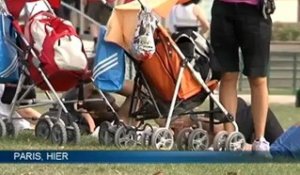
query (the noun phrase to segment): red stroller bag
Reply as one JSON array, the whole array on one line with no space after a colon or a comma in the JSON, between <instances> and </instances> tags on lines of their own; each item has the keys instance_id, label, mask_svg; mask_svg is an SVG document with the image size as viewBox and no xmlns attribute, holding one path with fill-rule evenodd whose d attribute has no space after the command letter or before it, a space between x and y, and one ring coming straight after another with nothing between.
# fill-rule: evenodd
<instances>
[{"instance_id":1,"label":"red stroller bag","mask_svg":"<svg viewBox=\"0 0 300 175\"><path fill-rule=\"evenodd\" d=\"M49 88L38 69L39 67L43 71L53 87L57 91L65 91L77 85L79 80L86 74L87 66L87 60L83 48L82 41L78 37L74 28L69 22L55 16L48 12L40 12L30 18L29 22L25 25L25 36L30 43L38 57L30 56L29 61L29 72L36 85L43 90L49 90Z\"/></svg>"},{"instance_id":2,"label":"red stroller bag","mask_svg":"<svg viewBox=\"0 0 300 175\"><path fill-rule=\"evenodd\" d=\"M9 12L11 13L14 18L18 19L21 11L22 10L26 3L27 2L34 2L39 0L5 0L5 2ZM49 3L52 8L58 8L60 5L60 0L45 0L49 2Z\"/></svg>"}]
</instances>

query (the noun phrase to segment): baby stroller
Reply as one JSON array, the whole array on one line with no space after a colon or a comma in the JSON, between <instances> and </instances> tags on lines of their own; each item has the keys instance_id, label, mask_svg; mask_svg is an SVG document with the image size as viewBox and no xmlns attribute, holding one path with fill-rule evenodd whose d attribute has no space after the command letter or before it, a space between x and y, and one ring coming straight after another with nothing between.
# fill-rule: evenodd
<instances>
[{"instance_id":1,"label":"baby stroller","mask_svg":"<svg viewBox=\"0 0 300 175\"><path fill-rule=\"evenodd\" d=\"M9 44L18 51L18 62L16 70L20 70L18 80L13 83L17 83L16 91L11 103L11 115L4 121L5 125L6 134L16 137L17 133L12 122L12 113L19 107L26 107L39 106L53 104L57 104L58 113L52 115L48 113L41 116L35 128L35 134L39 137L46 138L50 137L53 143L61 145L67 142L74 143L78 143L80 139L80 132L77 124L72 121L66 108L59 96L57 91L66 91L86 79L87 71L87 63L86 56L83 50L82 43L78 37L75 30L70 24L56 17L53 12L47 1L42 0L40 1L29 2L25 7L16 13L15 12L16 5L14 1L7 0L6 4L1 0L1 14L11 20L6 25L12 26L17 35L17 40L13 41L8 39ZM28 94L36 86L46 92L48 99L39 101L32 98L31 104L24 105L22 102ZM75 46L78 50L71 53L64 50L63 47L67 45L76 40ZM24 91L24 93L20 93L24 86L25 79L29 78L34 84L28 86ZM42 32L34 29L40 29L47 30L42 39L38 40L35 34ZM21 26L21 22L16 19L22 19L21 13L25 13L25 26ZM38 28L34 21L45 22L44 27ZM53 31L57 32L56 39L49 40L50 33L53 37ZM62 113L68 116L68 120L64 121L60 119ZM18 1L17 4L23 7L27 1ZM10 11L14 11L14 19L10 15L7 9L7 6ZM58 35L63 32L59 30L66 30L65 35ZM57 24L56 28L52 28L52 24ZM78 56L69 56L74 53Z\"/></svg>"},{"instance_id":2,"label":"baby stroller","mask_svg":"<svg viewBox=\"0 0 300 175\"><path fill-rule=\"evenodd\" d=\"M217 87L218 81L216 74L211 69L214 64L213 55L212 51L207 41L201 36L191 33L197 36L191 40L193 44L197 51L197 56L188 57L180 50L178 46L163 27L156 23L153 37L154 37L156 50L152 57L146 60L137 60L136 57L132 57L136 67L135 88L131 107L130 116L142 121L150 119L161 118L166 117L165 127L161 128L153 129L153 127L144 131L140 138L141 142L147 145L151 145L156 149L171 150L174 143L173 133L170 129L171 121L176 119L176 116L187 115L194 116L200 114L211 114L215 112L222 112L225 116L219 120L210 117L209 121L211 126L216 123L232 122L237 132L230 133L222 132L215 137L213 145L216 150L238 150L242 149L245 143L244 137L238 130L238 128L233 118L215 97L212 91ZM118 43L126 49L130 51L130 47L132 42L131 38L134 34L134 30L127 26L122 22L126 17L126 23L130 20L137 21L136 17L139 9L147 11L145 6L143 6L141 1L136 1L120 7L116 11L112 16L117 22L111 19L109 25L111 30L110 33L116 33L116 27L122 32L122 39L112 35L107 35L107 40ZM193 117L199 126L192 128L184 128L178 135L176 141L178 148L182 150L206 150L209 145L208 133L202 129L201 123L199 117ZM152 8L152 10L159 14L166 13L167 9L176 3L176 1L162 1L158 2L148 1L142 1ZM196 107L200 105L208 97L211 99L209 111L196 111ZM117 138L116 134L114 138L116 142L132 138L138 138L131 132L122 131L124 134ZM213 111L213 104L217 105L222 111ZM179 43L183 40L181 35L177 39ZM156 7L154 4L161 4Z\"/></svg>"},{"instance_id":3,"label":"baby stroller","mask_svg":"<svg viewBox=\"0 0 300 175\"><path fill-rule=\"evenodd\" d=\"M124 80L125 63L123 49L118 50L112 43L106 43L104 40L104 36L106 32L106 28L100 25L100 30L99 39L97 47L97 52L95 58L90 58L89 63L89 68L92 74L83 82L82 82L75 87L62 94L61 98L71 116L73 123L74 122L78 125L81 134L89 134L93 128L90 127L88 120L92 119L97 129L101 121L105 124L112 122L116 125L122 124L120 123L118 114L116 111L119 107L116 103L114 97L105 92L118 92L122 87ZM57 103L43 115L55 116L60 113L57 108ZM70 115L63 112L62 113L60 118L66 123L68 122ZM86 112L90 118L83 117ZM45 134L46 137L49 134Z\"/></svg>"},{"instance_id":4,"label":"baby stroller","mask_svg":"<svg viewBox=\"0 0 300 175\"><path fill-rule=\"evenodd\" d=\"M105 41L105 37L108 31L104 26L101 26L99 35L95 60L93 66L93 77L92 75L94 85L99 92L102 98L104 97L103 92L115 92L117 93L123 89L124 82L125 76L125 57L126 57L124 49L114 43ZM98 135L99 142L100 144L109 145L114 143L114 138L116 133L122 135L122 130L117 130L127 126L120 120L120 117L110 103L106 98L104 98L109 109L114 115L114 119L111 121L105 121L101 123ZM136 141L132 142L130 138L127 144L132 146L136 145ZM131 133L135 133L135 131L130 130ZM115 142L117 145L121 146L121 145Z\"/></svg>"},{"instance_id":5,"label":"baby stroller","mask_svg":"<svg viewBox=\"0 0 300 175\"><path fill-rule=\"evenodd\" d=\"M125 54L122 48L113 43L106 42L104 39L106 32L106 28L101 25L100 30L95 58L92 58L89 63L92 74L89 84L83 85L82 83L80 88L74 88L63 94L63 99L65 99L67 104L66 105L72 115L81 128L86 128L83 131L87 129L89 130L91 129L87 123L87 122L82 116L83 113L89 113L89 116L93 117L94 123L96 127L101 123L100 127L100 131L111 125L114 128L110 128L110 130L114 130L117 126L122 125L122 123L119 119L119 115L117 112L120 108L116 102L114 97L108 93L112 92L116 92L120 91L123 87L125 75ZM108 138L100 132L99 137L99 142L103 144L109 144L110 140L105 139ZM80 102L85 112L81 112L73 108L74 102ZM85 89L81 86L86 86ZM108 132L105 134L109 134Z\"/></svg>"}]
</instances>

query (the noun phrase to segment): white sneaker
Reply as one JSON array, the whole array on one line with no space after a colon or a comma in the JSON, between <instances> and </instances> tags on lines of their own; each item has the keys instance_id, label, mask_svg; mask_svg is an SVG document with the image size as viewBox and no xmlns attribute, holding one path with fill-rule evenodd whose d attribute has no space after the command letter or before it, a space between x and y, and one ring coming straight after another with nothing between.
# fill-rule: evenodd
<instances>
[{"instance_id":1,"label":"white sneaker","mask_svg":"<svg viewBox=\"0 0 300 175\"><path fill-rule=\"evenodd\" d=\"M211 146L207 148L207 151L214 151L214 150L213 146Z\"/></svg>"},{"instance_id":2,"label":"white sneaker","mask_svg":"<svg viewBox=\"0 0 300 175\"><path fill-rule=\"evenodd\" d=\"M98 137L99 129L100 131L100 126L98 126L93 132L91 135L93 137L97 138Z\"/></svg>"},{"instance_id":3,"label":"white sneaker","mask_svg":"<svg viewBox=\"0 0 300 175\"><path fill-rule=\"evenodd\" d=\"M272 158L272 155L270 153L270 146L269 142L264 139L266 138L260 138L259 140L255 140L252 145L252 151L254 154L262 156L268 158Z\"/></svg>"}]
</instances>

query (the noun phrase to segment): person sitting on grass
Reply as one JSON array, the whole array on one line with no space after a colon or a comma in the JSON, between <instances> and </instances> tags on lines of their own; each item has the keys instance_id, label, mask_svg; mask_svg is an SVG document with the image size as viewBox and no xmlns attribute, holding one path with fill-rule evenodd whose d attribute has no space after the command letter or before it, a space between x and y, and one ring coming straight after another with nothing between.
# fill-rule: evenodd
<instances>
[{"instance_id":1,"label":"person sitting on grass","mask_svg":"<svg viewBox=\"0 0 300 175\"><path fill-rule=\"evenodd\" d=\"M254 138L254 124L252 120L253 117L251 111L251 105L248 105L242 98L238 97L238 101L237 114L236 120L239 130L245 137L247 143L252 143ZM267 118L265 132L265 138L271 143L273 143L284 131L277 118L271 109L269 107L267 114ZM216 134L218 131L223 130L222 126L216 126L220 128L218 129L216 128L214 133ZM219 115L221 114L217 114L215 115Z\"/></svg>"},{"instance_id":2,"label":"person sitting on grass","mask_svg":"<svg viewBox=\"0 0 300 175\"><path fill-rule=\"evenodd\" d=\"M238 102L236 120L239 130L245 137L247 145L244 148L245 151L250 151L252 147L250 146L253 141L254 137L254 127L251 110L251 105L248 105L243 99L239 97ZM284 131L282 127L276 117L274 113L269 108L268 110L267 119L265 131L265 136L272 144ZM171 127L175 134L175 139L177 133L182 129L187 127L191 127L195 125L195 121L194 123L189 116L181 116L172 123ZM202 122L202 126L204 130L208 131L209 136L211 141L214 136L219 132L224 130L223 124L215 124L213 130L211 131L207 122ZM215 118L221 118L225 115L221 113L214 113L213 116ZM159 120L158 124L160 127L164 126L164 122Z\"/></svg>"},{"instance_id":3,"label":"person sitting on grass","mask_svg":"<svg viewBox=\"0 0 300 175\"><path fill-rule=\"evenodd\" d=\"M290 127L283 133L272 143L270 147L270 151L273 157L278 157L293 158L299 160L300 158L300 141L298 138L300 134L300 124L299 122L294 125Z\"/></svg>"},{"instance_id":4,"label":"person sitting on grass","mask_svg":"<svg viewBox=\"0 0 300 175\"><path fill-rule=\"evenodd\" d=\"M24 129L33 129L33 126L31 125L34 125L41 115L39 112L32 108L28 108L30 107L26 108L22 108L15 110L17 111L12 114L13 121L12 119L13 124L16 126L17 131L20 131ZM5 84L0 84L0 119L5 120L9 116L11 108L11 105L9 104L3 103L2 100L5 95L7 95L8 91L5 91L5 88L10 88L9 86L5 86Z\"/></svg>"},{"instance_id":5,"label":"person sitting on grass","mask_svg":"<svg viewBox=\"0 0 300 175\"><path fill-rule=\"evenodd\" d=\"M80 126L88 126L85 130L89 133L93 133L95 131L96 127L100 125L104 121L112 121L116 119L114 114L99 93L94 87L95 86L91 83L84 85L84 99L88 100L84 103L80 109L77 108L77 103L66 104L67 109L73 116L81 121ZM133 82L129 80L125 80L122 90L117 93L125 97L126 97L124 101L120 106L116 103L116 99L112 95L108 93L104 93L104 94L113 108L117 113L120 118L118 119L126 124L130 124L130 120L128 116L131 101L131 97L133 90ZM64 94L63 93L63 97L66 101L71 100L78 100L78 88L74 88ZM89 102L88 99L97 99L99 100Z\"/></svg>"}]
</instances>

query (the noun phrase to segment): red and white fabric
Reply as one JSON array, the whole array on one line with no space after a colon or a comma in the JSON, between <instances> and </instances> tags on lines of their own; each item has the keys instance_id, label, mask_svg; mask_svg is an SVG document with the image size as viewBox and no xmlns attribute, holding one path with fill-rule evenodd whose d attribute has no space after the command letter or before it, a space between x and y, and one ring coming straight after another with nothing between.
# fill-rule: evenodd
<instances>
[{"instance_id":1,"label":"red and white fabric","mask_svg":"<svg viewBox=\"0 0 300 175\"><path fill-rule=\"evenodd\" d=\"M30 63L29 69L33 80L38 83L40 88L47 90L48 86L44 82L37 69L38 66L42 66L41 67L48 77L51 83L57 91L64 91L74 86L86 70L87 66L87 59L83 48L83 44L76 33L75 29L70 22L56 16L49 12L41 11L30 18L30 20L26 23L24 31L25 36L36 52L39 59L40 64L37 64L34 58L30 59L31 65Z\"/></svg>"},{"instance_id":2,"label":"red and white fabric","mask_svg":"<svg viewBox=\"0 0 300 175\"><path fill-rule=\"evenodd\" d=\"M25 6L26 3L31 2L42 1L40 0L5 0L5 2L10 13L17 19L18 19L22 10ZM59 8L61 4L61 0L48 0L48 2L52 8Z\"/></svg>"}]
</instances>

